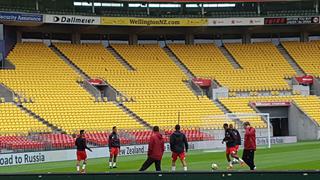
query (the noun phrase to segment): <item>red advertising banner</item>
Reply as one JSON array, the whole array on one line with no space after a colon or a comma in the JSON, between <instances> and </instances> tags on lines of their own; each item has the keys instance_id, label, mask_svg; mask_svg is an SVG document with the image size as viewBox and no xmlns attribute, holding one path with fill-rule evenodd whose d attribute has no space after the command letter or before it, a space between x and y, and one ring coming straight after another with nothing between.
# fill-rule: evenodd
<instances>
[{"instance_id":1,"label":"red advertising banner","mask_svg":"<svg viewBox=\"0 0 320 180\"><path fill-rule=\"evenodd\" d=\"M99 79L90 79L89 82L90 84L95 85L99 85L103 84L103 80Z\"/></svg>"},{"instance_id":2,"label":"red advertising banner","mask_svg":"<svg viewBox=\"0 0 320 180\"><path fill-rule=\"evenodd\" d=\"M313 76L309 75L304 75L306 76L296 77L295 77L299 84L303 84L308 85L313 84L313 78L314 80Z\"/></svg>"},{"instance_id":3,"label":"red advertising banner","mask_svg":"<svg viewBox=\"0 0 320 180\"><path fill-rule=\"evenodd\" d=\"M270 107L285 106L290 106L290 102L252 102L251 104L257 107Z\"/></svg>"},{"instance_id":4,"label":"red advertising banner","mask_svg":"<svg viewBox=\"0 0 320 180\"><path fill-rule=\"evenodd\" d=\"M211 85L211 80L210 79L200 78L194 78L192 81L196 84L200 86L202 88L209 88Z\"/></svg>"}]
</instances>

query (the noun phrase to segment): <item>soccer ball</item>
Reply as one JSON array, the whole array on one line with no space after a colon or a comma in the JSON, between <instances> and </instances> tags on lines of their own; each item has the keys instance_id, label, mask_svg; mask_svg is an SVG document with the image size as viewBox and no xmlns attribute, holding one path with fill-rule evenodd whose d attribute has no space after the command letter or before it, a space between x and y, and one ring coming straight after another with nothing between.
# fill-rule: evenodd
<instances>
[{"instance_id":1,"label":"soccer ball","mask_svg":"<svg viewBox=\"0 0 320 180\"><path fill-rule=\"evenodd\" d=\"M218 169L218 165L214 163L212 163L211 167L213 171Z\"/></svg>"},{"instance_id":2,"label":"soccer ball","mask_svg":"<svg viewBox=\"0 0 320 180\"><path fill-rule=\"evenodd\" d=\"M233 159L232 162L232 164L239 164L239 161L237 159Z\"/></svg>"}]
</instances>

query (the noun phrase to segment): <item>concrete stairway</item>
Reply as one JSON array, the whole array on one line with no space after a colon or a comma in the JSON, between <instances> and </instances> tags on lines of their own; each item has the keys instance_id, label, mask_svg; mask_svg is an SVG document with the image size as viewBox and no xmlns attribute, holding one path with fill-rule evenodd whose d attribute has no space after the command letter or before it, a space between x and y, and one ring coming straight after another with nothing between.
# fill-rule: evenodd
<instances>
[{"instance_id":1,"label":"concrete stairway","mask_svg":"<svg viewBox=\"0 0 320 180\"><path fill-rule=\"evenodd\" d=\"M199 87L193 88L190 83L189 81L183 81L183 83L187 86L190 91L192 91L195 96L202 96L203 95L201 89Z\"/></svg>"},{"instance_id":2,"label":"concrete stairway","mask_svg":"<svg viewBox=\"0 0 320 180\"><path fill-rule=\"evenodd\" d=\"M166 53L172 60L182 71L183 72L187 75L188 79L192 79L195 78L195 75L189 70L187 66L182 63L176 55L172 52L170 48L166 47L163 47L163 49Z\"/></svg>"},{"instance_id":3,"label":"concrete stairway","mask_svg":"<svg viewBox=\"0 0 320 180\"><path fill-rule=\"evenodd\" d=\"M231 111L229 111L217 98L216 100L212 100L215 105L223 112L226 114L227 113L231 113Z\"/></svg>"},{"instance_id":4,"label":"concrete stairway","mask_svg":"<svg viewBox=\"0 0 320 180\"><path fill-rule=\"evenodd\" d=\"M288 52L282 45L283 44L279 44L277 47L277 48L279 51L287 61L290 65L295 71L297 74L297 75L301 76L305 74L305 73L302 68L298 65Z\"/></svg>"},{"instance_id":5,"label":"concrete stairway","mask_svg":"<svg viewBox=\"0 0 320 180\"><path fill-rule=\"evenodd\" d=\"M57 54L60 58L61 59L67 64L78 74L84 79L90 79L89 75L87 74L75 64L66 56L57 48L53 45L48 47L50 48L50 49Z\"/></svg>"},{"instance_id":6,"label":"concrete stairway","mask_svg":"<svg viewBox=\"0 0 320 180\"><path fill-rule=\"evenodd\" d=\"M147 122L140 117L136 114L123 104L120 102L114 102L114 103L117 107L121 109L125 112L131 117L137 121L139 123L149 129L150 129L154 128Z\"/></svg>"},{"instance_id":7,"label":"concrete stairway","mask_svg":"<svg viewBox=\"0 0 320 180\"><path fill-rule=\"evenodd\" d=\"M135 70L132 65L131 65L117 52L112 46L108 46L106 49L122 64L126 69L130 71L134 71Z\"/></svg>"},{"instance_id":8,"label":"concrete stairway","mask_svg":"<svg viewBox=\"0 0 320 180\"><path fill-rule=\"evenodd\" d=\"M219 47L220 50L223 54L228 60L232 66L236 69L242 69L242 67L240 65L228 50L223 46Z\"/></svg>"},{"instance_id":9,"label":"concrete stairway","mask_svg":"<svg viewBox=\"0 0 320 180\"><path fill-rule=\"evenodd\" d=\"M16 102L13 103L22 111L26 113L30 116L39 121L50 128L51 128L51 129L53 133L67 133L65 132L61 129L60 129L52 124L50 123L46 120L35 113L27 108L21 104Z\"/></svg>"},{"instance_id":10,"label":"concrete stairway","mask_svg":"<svg viewBox=\"0 0 320 180\"><path fill-rule=\"evenodd\" d=\"M0 83L0 96L2 99L3 97L5 101L8 102L12 102L14 99L14 92L9 88L2 83Z\"/></svg>"}]
</instances>

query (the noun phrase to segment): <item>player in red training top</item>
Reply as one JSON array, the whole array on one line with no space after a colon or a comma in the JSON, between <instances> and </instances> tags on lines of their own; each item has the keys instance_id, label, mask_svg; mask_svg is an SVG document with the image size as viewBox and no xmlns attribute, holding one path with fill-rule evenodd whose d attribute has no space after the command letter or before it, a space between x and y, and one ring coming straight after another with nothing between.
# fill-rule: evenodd
<instances>
[{"instance_id":1,"label":"player in red training top","mask_svg":"<svg viewBox=\"0 0 320 180\"><path fill-rule=\"evenodd\" d=\"M255 128L251 127L249 122L245 122L244 125L245 131L244 144L244 148L243 155L242 157L245 162L250 168L250 170L255 170L256 168L254 161L254 156L256 149L256 135Z\"/></svg>"},{"instance_id":2,"label":"player in red training top","mask_svg":"<svg viewBox=\"0 0 320 180\"><path fill-rule=\"evenodd\" d=\"M119 153L120 149L120 140L119 135L118 135L116 126L115 125L112 129L112 133L109 136L108 141L110 156L109 161L109 165L110 169L115 168L117 168L116 163L117 157Z\"/></svg>"},{"instance_id":3,"label":"player in red training top","mask_svg":"<svg viewBox=\"0 0 320 180\"><path fill-rule=\"evenodd\" d=\"M87 155L85 149L88 149L91 153L92 151L88 146L87 148L86 140L84 136L85 132L84 130L80 130L80 134L78 138L76 138L75 144L77 148L77 153L76 151L77 157L77 162L76 167L77 165L77 171L81 173L85 173L86 171L86 167ZM80 165L81 161L83 161L82 169L80 172Z\"/></svg>"}]
</instances>

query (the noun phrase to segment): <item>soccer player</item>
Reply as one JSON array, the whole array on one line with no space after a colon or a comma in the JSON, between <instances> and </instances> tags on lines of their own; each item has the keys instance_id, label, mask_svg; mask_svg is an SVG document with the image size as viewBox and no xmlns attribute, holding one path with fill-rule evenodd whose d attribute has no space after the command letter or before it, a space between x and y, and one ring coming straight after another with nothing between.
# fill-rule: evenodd
<instances>
[{"instance_id":1,"label":"soccer player","mask_svg":"<svg viewBox=\"0 0 320 180\"><path fill-rule=\"evenodd\" d=\"M230 156L236 159L240 162L241 165L243 165L243 160L240 158L238 156L236 152L236 146L235 139L233 132L229 128L227 123L226 122L223 126L223 127L225 131L225 136L222 142L222 143L226 142L226 157L229 164L228 169L232 169L233 167L232 160L231 162Z\"/></svg>"},{"instance_id":2,"label":"soccer player","mask_svg":"<svg viewBox=\"0 0 320 180\"><path fill-rule=\"evenodd\" d=\"M108 143L110 155L109 160L109 167L110 169L115 168L117 168L116 163L117 157L119 153L120 147L120 140L119 136L117 132L117 128L115 125L112 129L112 133L109 136Z\"/></svg>"},{"instance_id":3,"label":"soccer player","mask_svg":"<svg viewBox=\"0 0 320 180\"><path fill-rule=\"evenodd\" d=\"M175 171L176 169L176 161L179 156L179 158L183 166L184 171L187 171L187 164L185 158L185 152L188 152L188 143L185 134L181 133L180 130L180 125L176 125L175 128L175 132L172 133L170 137L170 148L172 152L172 171Z\"/></svg>"},{"instance_id":4,"label":"soccer player","mask_svg":"<svg viewBox=\"0 0 320 180\"><path fill-rule=\"evenodd\" d=\"M159 128L158 126L154 126L153 129L153 134L150 138L148 145L148 155L147 153L148 158L147 159L142 166L139 171L144 171L150 167L154 162L155 164L156 171L161 171L161 161L164 151L164 140L162 136L159 132Z\"/></svg>"},{"instance_id":5,"label":"soccer player","mask_svg":"<svg viewBox=\"0 0 320 180\"><path fill-rule=\"evenodd\" d=\"M91 153L92 151L88 146L87 148L86 140L84 136L85 135L85 131L84 130L80 130L80 134L78 138L76 138L75 144L77 148L77 153L76 151L77 157L77 162L76 166L77 168L77 172L83 173L87 172L86 171L87 155L85 149L88 149ZM80 172L80 165L81 161L83 161L82 169Z\"/></svg>"},{"instance_id":6,"label":"soccer player","mask_svg":"<svg viewBox=\"0 0 320 180\"><path fill-rule=\"evenodd\" d=\"M243 155L242 157L244 161L250 168L250 170L255 170L256 168L255 164L254 163L254 155L256 148L256 137L255 128L251 127L249 122L245 122L244 125L245 131L244 144L244 148Z\"/></svg>"},{"instance_id":7,"label":"soccer player","mask_svg":"<svg viewBox=\"0 0 320 180\"><path fill-rule=\"evenodd\" d=\"M235 144L236 152L237 154L239 150L239 146L241 145L241 136L239 132L236 128L234 128L233 124L229 124L229 128L232 132L234 134L235 140ZM240 162L238 160L234 158L232 161L233 164L236 164Z\"/></svg>"}]
</instances>

